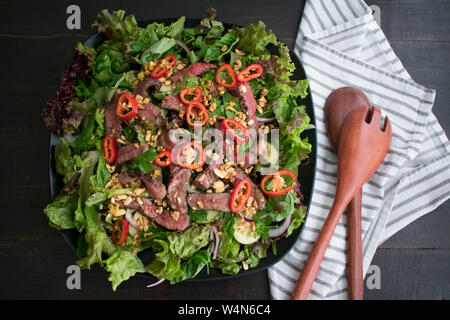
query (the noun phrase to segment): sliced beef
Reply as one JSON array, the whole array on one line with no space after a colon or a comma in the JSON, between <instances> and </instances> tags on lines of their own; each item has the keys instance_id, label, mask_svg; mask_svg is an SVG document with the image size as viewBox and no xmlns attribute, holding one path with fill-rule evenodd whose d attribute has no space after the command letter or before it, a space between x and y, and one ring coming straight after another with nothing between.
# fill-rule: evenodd
<instances>
[{"instance_id":1,"label":"sliced beef","mask_svg":"<svg viewBox=\"0 0 450 320\"><path fill-rule=\"evenodd\" d=\"M248 151L245 155L244 166L246 168L251 165L255 164L256 156L257 154L261 155L267 153L267 142L264 135L263 130L259 129L258 122L256 118L256 106L257 104L250 85L248 82L244 82L237 85L231 92L234 95L238 97L242 108L245 112L249 129L255 130L249 134L254 136L253 141L258 141L258 145L253 144L251 147L250 145L251 155Z\"/></svg>"},{"instance_id":2,"label":"sliced beef","mask_svg":"<svg viewBox=\"0 0 450 320\"><path fill-rule=\"evenodd\" d=\"M148 216L148 212L157 210L155 206L149 198L145 197L141 197L139 198L142 203L138 203L134 198L131 202L126 202L123 200L115 200L115 204L119 205L120 208L130 209L134 211L138 211Z\"/></svg>"},{"instance_id":3,"label":"sliced beef","mask_svg":"<svg viewBox=\"0 0 450 320\"><path fill-rule=\"evenodd\" d=\"M117 153L116 165L120 166L127 162L132 160L139 155L143 153L149 149L149 146L146 144L138 145L134 144L130 144L128 145L122 146L118 148Z\"/></svg>"},{"instance_id":4,"label":"sliced beef","mask_svg":"<svg viewBox=\"0 0 450 320\"><path fill-rule=\"evenodd\" d=\"M161 106L162 108L171 110L180 111L186 111L186 107L181 101L178 96L172 95L173 94L168 94L163 98Z\"/></svg>"},{"instance_id":5,"label":"sliced beef","mask_svg":"<svg viewBox=\"0 0 450 320\"><path fill-rule=\"evenodd\" d=\"M187 214L183 215L180 214L177 220L174 219L171 214L167 210L163 210L159 215L156 211L156 207L150 199L145 197L140 197L141 204L134 200L125 205L123 201L115 201L120 207L138 211L145 215L157 224L170 230L183 230L187 228L189 224L189 217Z\"/></svg>"},{"instance_id":6,"label":"sliced beef","mask_svg":"<svg viewBox=\"0 0 450 320\"><path fill-rule=\"evenodd\" d=\"M163 112L163 110L157 106L151 103L146 103L148 104L142 104L143 109L139 109L138 112L138 117L140 117L143 121L152 126L161 127L165 122L165 118Z\"/></svg>"},{"instance_id":7,"label":"sliced beef","mask_svg":"<svg viewBox=\"0 0 450 320\"><path fill-rule=\"evenodd\" d=\"M155 221L158 225L162 226L170 230L181 230L179 231L186 229L189 225L190 221L189 216L188 214L181 214L179 215L177 220L175 220L167 210L163 210L163 212L157 216L151 217L150 218Z\"/></svg>"},{"instance_id":8,"label":"sliced beef","mask_svg":"<svg viewBox=\"0 0 450 320\"><path fill-rule=\"evenodd\" d=\"M188 137L188 131L184 129L179 129L179 131L176 130L178 129L171 129L167 130L164 130L158 138L158 144L163 146L165 149L169 149L172 150L175 146L176 145L182 141L181 137L189 138ZM186 137L185 136L186 133Z\"/></svg>"},{"instance_id":9,"label":"sliced beef","mask_svg":"<svg viewBox=\"0 0 450 320\"><path fill-rule=\"evenodd\" d=\"M191 169L182 168L177 166L171 165L170 168L170 179L169 184L167 190L167 197L169 205L172 209L178 211L182 215L188 213L188 208L186 200L187 193L186 189L186 185L189 181L191 176Z\"/></svg>"},{"instance_id":10,"label":"sliced beef","mask_svg":"<svg viewBox=\"0 0 450 320\"><path fill-rule=\"evenodd\" d=\"M109 104L105 107L105 125L106 135L112 136L114 139L118 139L121 136L122 130L121 126L122 120L116 113L116 107L119 95L120 94L117 90Z\"/></svg>"},{"instance_id":11,"label":"sliced beef","mask_svg":"<svg viewBox=\"0 0 450 320\"><path fill-rule=\"evenodd\" d=\"M155 177L152 173L144 174L142 179L144 183L146 189L150 197L154 198L156 200L162 200L165 198L167 191L166 192L166 187L163 182L162 179L162 175L159 175ZM157 169L160 170L162 169Z\"/></svg>"},{"instance_id":12,"label":"sliced beef","mask_svg":"<svg viewBox=\"0 0 450 320\"><path fill-rule=\"evenodd\" d=\"M202 172L198 173L193 182L194 186L200 189L204 190L210 188L216 179L215 173L214 172L214 168L218 167L216 166L212 164L213 165L208 165Z\"/></svg>"},{"instance_id":13,"label":"sliced beef","mask_svg":"<svg viewBox=\"0 0 450 320\"><path fill-rule=\"evenodd\" d=\"M247 81L243 83L239 83L231 92L231 93L239 98L240 104L246 115L249 129L253 129L258 130L258 123L256 117L256 106L257 104L250 85Z\"/></svg>"},{"instance_id":14,"label":"sliced beef","mask_svg":"<svg viewBox=\"0 0 450 320\"><path fill-rule=\"evenodd\" d=\"M171 112L169 116L169 120L167 126L168 129L177 129L181 127L184 121L184 118L180 118L178 115L178 114Z\"/></svg>"},{"instance_id":15,"label":"sliced beef","mask_svg":"<svg viewBox=\"0 0 450 320\"><path fill-rule=\"evenodd\" d=\"M256 201L258 205L258 209L262 209L265 207L266 201L266 200L263 193L259 188L259 186L252 182L252 191L250 195ZM238 168L234 171L236 172L235 179L235 183L237 183L242 180L250 179L244 171L239 168Z\"/></svg>"},{"instance_id":16,"label":"sliced beef","mask_svg":"<svg viewBox=\"0 0 450 320\"><path fill-rule=\"evenodd\" d=\"M139 82L135 90L134 91L134 95L139 95L145 98L149 96L148 94L148 90L150 87L154 87L158 90L161 88L162 84L159 80L151 77L146 77L141 81Z\"/></svg>"},{"instance_id":17,"label":"sliced beef","mask_svg":"<svg viewBox=\"0 0 450 320\"><path fill-rule=\"evenodd\" d=\"M188 203L190 207L194 210L213 210L225 212L231 211L229 205L231 194L229 193L191 193L187 198Z\"/></svg>"},{"instance_id":18,"label":"sliced beef","mask_svg":"<svg viewBox=\"0 0 450 320\"><path fill-rule=\"evenodd\" d=\"M183 79L186 72L188 73L189 77L192 77L200 75L212 69L218 68L214 65L214 64L201 62L197 62L175 73L171 76L171 81L173 82L177 82L182 80Z\"/></svg>"},{"instance_id":19,"label":"sliced beef","mask_svg":"<svg viewBox=\"0 0 450 320\"><path fill-rule=\"evenodd\" d=\"M217 84L215 82L211 82L208 87L208 90L212 97L218 97L220 95Z\"/></svg>"},{"instance_id":20,"label":"sliced beef","mask_svg":"<svg viewBox=\"0 0 450 320\"><path fill-rule=\"evenodd\" d=\"M166 149L172 150L175 145L175 143L170 137L169 131L163 131L159 137L158 135L158 145L160 145L164 147Z\"/></svg>"},{"instance_id":21,"label":"sliced beef","mask_svg":"<svg viewBox=\"0 0 450 320\"><path fill-rule=\"evenodd\" d=\"M124 171L120 173L118 177L119 181L122 185L134 185L139 183L142 178L142 173L139 171L130 170L128 171Z\"/></svg>"}]
</instances>

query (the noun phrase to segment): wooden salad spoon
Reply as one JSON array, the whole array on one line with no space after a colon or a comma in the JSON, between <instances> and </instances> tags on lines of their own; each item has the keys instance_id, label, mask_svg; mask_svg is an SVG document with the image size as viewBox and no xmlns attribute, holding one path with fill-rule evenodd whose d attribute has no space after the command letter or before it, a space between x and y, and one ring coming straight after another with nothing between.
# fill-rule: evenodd
<instances>
[{"instance_id":1,"label":"wooden salad spoon","mask_svg":"<svg viewBox=\"0 0 450 320\"><path fill-rule=\"evenodd\" d=\"M335 198L327 218L307 260L290 299L301 300L306 299L318 272L325 253L336 227L345 209L354 196L376 171L380 166L388 151L391 141L392 131L390 122L386 116L382 129L380 128L381 112L376 106L368 110L364 105L353 110L348 116L345 121L340 134L338 153L338 172Z\"/></svg>"},{"instance_id":2,"label":"wooden salad spoon","mask_svg":"<svg viewBox=\"0 0 450 320\"><path fill-rule=\"evenodd\" d=\"M362 253L361 218L362 196L362 189L359 189L347 208L347 237L348 249L347 255L348 267L347 274L349 299L354 300L362 300L364 295L364 283ZM371 105L370 101L364 93L356 88L348 87L344 87L335 90L330 94L326 100L324 108L326 124L329 137L334 149L338 151L339 138L340 132L347 116L357 107L364 106L369 109Z\"/></svg>"}]
</instances>

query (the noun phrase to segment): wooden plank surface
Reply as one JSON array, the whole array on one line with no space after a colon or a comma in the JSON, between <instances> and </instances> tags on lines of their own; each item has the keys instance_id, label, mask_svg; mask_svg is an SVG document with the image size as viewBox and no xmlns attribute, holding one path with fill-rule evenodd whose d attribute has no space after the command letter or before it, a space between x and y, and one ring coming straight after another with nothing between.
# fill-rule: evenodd
<instances>
[{"instance_id":1,"label":"wooden plank surface","mask_svg":"<svg viewBox=\"0 0 450 320\"><path fill-rule=\"evenodd\" d=\"M379 247L372 263L380 267L382 281L380 289L366 290L365 295L366 299L448 299L450 292L449 256L450 242L450 203L448 201L432 212L409 225L389 239ZM450 113L446 107L450 101L450 21L450 1L444 0L437 0L427 1L413 0L411 1L368 1L368 4L378 5L381 10L381 26L397 55L414 80L418 83L437 91L435 103L433 110L441 125L448 135L450 127Z\"/></svg>"},{"instance_id":2,"label":"wooden plank surface","mask_svg":"<svg viewBox=\"0 0 450 320\"><path fill-rule=\"evenodd\" d=\"M66 288L66 268L76 260L75 254L64 241L59 232L49 227L42 210L50 200L48 176L48 133L41 120L40 112L47 99L54 96L62 68L72 60L74 44L88 38L94 31L88 26L100 9L125 9L139 18L180 16L201 17L206 8L213 6L218 9L218 18L228 22L245 25L262 19L282 39L291 46L294 42L304 1L186 1L172 0L170 6L156 5L156 1L123 2L115 1L78 1L82 11L82 30L68 31L65 26L66 10L71 1L59 1L53 4L42 2L7 1L0 3L0 41L2 49L0 53L0 85L11 99L2 102L3 112L0 122L0 198L4 219L0 230L0 298L20 298L175 299L269 299L270 295L266 272L261 272L234 280L227 280L210 283L183 283L173 286L165 284L153 289L145 289L148 279L136 278L124 283L114 294L107 280L107 274L98 267L82 271L82 290L70 290ZM450 205L448 201L436 210L410 225L383 244L372 262L380 267L382 274L382 289L366 291L366 297L374 299L444 299L449 297ZM436 104L433 109L444 129L449 132L450 72L450 0L404 1L367 1L380 6L383 29L406 68L417 82L437 90Z\"/></svg>"}]
</instances>

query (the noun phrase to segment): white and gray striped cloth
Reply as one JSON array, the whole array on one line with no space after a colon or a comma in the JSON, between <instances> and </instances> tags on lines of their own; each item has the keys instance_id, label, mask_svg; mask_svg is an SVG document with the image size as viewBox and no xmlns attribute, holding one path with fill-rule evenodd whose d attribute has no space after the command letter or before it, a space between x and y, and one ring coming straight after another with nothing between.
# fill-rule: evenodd
<instances>
[{"instance_id":1,"label":"white and gray striped cloth","mask_svg":"<svg viewBox=\"0 0 450 320\"><path fill-rule=\"evenodd\" d=\"M379 170L363 187L362 226L363 248L363 266L365 274L378 246L395 233L418 218L434 209L450 197L450 144L446 135L431 111L436 92L414 82L390 46L384 34L375 21L370 8L361 0L307 0L295 45L295 51L304 66L310 85L316 115L317 145L318 151L316 180L309 214L300 236L293 249L278 263L268 270L271 292L273 299L288 299L331 206L335 192L337 160L327 135L323 108L326 97L335 89L346 86L356 87L364 92L375 106L379 107L384 115L388 115L392 125L393 135L390 150ZM308 299L347 299L346 263L347 259L346 226L346 214L338 224Z\"/></svg>"}]
</instances>

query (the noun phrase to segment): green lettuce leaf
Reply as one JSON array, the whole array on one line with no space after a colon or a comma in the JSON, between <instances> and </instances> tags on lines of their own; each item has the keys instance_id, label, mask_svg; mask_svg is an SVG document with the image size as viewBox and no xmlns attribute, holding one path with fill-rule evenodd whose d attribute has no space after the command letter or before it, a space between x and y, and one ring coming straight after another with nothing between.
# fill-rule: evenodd
<instances>
[{"instance_id":1,"label":"green lettuce leaf","mask_svg":"<svg viewBox=\"0 0 450 320\"><path fill-rule=\"evenodd\" d=\"M162 58L163 54L175 46L175 42L172 38L164 37L157 42L153 44L145 51L142 54L140 61L141 64L144 64L149 61Z\"/></svg>"},{"instance_id":2,"label":"green lettuce leaf","mask_svg":"<svg viewBox=\"0 0 450 320\"><path fill-rule=\"evenodd\" d=\"M210 44L220 38L224 30L224 27L222 22L215 20L216 12L215 8L209 8L206 12L207 17L201 20L200 24L196 29L197 33L204 33L206 30L205 43Z\"/></svg>"},{"instance_id":3,"label":"green lettuce leaf","mask_svg":"<svg viewBox=\"0 0 450 320\"><path fill-rule=\"evenodd\" d=\"M92 206L85 206L84 213L86 222L85 239L88 246L85 257L77 261L78 265L83 268L90 269L93 264L97 263L103 266L102 253L112 255L116 250L116 248L112 241L109 237L104 227L100 225L97 210Z\"/></svg>"},{"instance_id":4,"label":"green lettuce leaf","mask_svg":"<svg viewBox=\"0 0 450 320\"><path fill-rule=\"evenodd\" d=\"M99 157L99 159L97 167L96 177L98 186L102 187L101 188L105 187L106 184L109 180L111 176L111 175L107 169L106 166L106 162L103 155Z\"/></svg>"},{"instance_id":5,"label":"green lettuce leaf","mask_svg":"<svg viewBox=\"0 0 450 320\"><path fill-rule=\"evenodd\" d=\"M152 170L153 170L153 165L149 162L151 162L156 159L157 155L157 153L156 149L152 148L150 148L150 149L136 157L134 159L131 163L126 166L128 170L138 170L144 173L146 173Z\"/></svg>"},{"instance_id":6,"label":"green lettuce leaf","mask_svg":"<svg viewBox=\"0 0 450 320\"><path fill-rule=\"evenodd\" d=\"M312 149L312 147L307 138L301 138L301 133L307 128L309 128L309 123L310 119L305 110L305 106L301 106L294 109L292 113L292 117L288 122L281 125L281 142L280 144L283 151L283 155L281 163L283 168L288 169L295 173L296 173L301 162L302 161L307 158Z\"/></svg>"},{"instance_id":7,"label":"green lettuce leaf","mask_svg":"<svg viewBox=\"0 0 450 320\"><path fill-rule=\"evenodd\" d=\"M83 160L84 164L80 170L79 187L79 197L77 207L75 214L74 224L78 231L82 231L85 227L86 224L85 219L83 212L85 205L85 200L89 197L90 193L89 186L90 188L90 178L93 174L96 165L99 159L99 151L89 151Z\"/></svg>"},{"instance_id":8,"label":"green lettuce leaf","mask_svg":"<svg viewBox=\"0 0 450 320\"><path fill-rule=\"evenodd\" d=\"M170 251L175 255L183 259L188 259L196 252L202 248L208 245L209 241L210 229L210 225L201 225L193 224L192 226L182 232L178 232L168 233L167 238L168 242Z\"/></svg>"},{"instance_id":9,"label":"green lettuce leaf","mask_svg":"<svg viewBox=\"0 0 450 320\"><path fill-rule=\"evenodd\" d=\"M225 215L222 228L222 238L219 247L218 260L235 262L242 260L239 254L240 248L240 244L234 237L236 219L235 215Z\"/></svg>"},{"instance_id":10,"label":"green lettuce leaf","mask_svg":"<svg viewBox=\"0 0 450 320\"><path fill-rule=\"evenodd\" d=\"M56 170L61 176L62 174L64 184L66 184L78 173L78 169L70 147L70 144L68 140L64 138L60 138L60 143L55 145L55 152L54 150L55 158L55 164Z\"/></svg>"},{"instance_id":11,"label":"green lettuce leaf","mask_svg":"<svg viewBox=\"0 0 450 320\"><path fill-rule=\"evenodd\" d=\"M227 33L221 38L213 44L207 47L206 48L205 53L203 57L204 61L217 61L230 52L233 48L239 41L239 37L231 33ZM224 51L221 49L226 48Z\"/></svg>"},{"instance_id":12,"label":"green lettuce leaf","mask_svg":"<svg viewBox=\"0 0 450 320\"><path fill-rule=\"evenodd\" d=\"M181 36L184 28L185 21L185 17L183 16L178 19L178 20L174 22L170 25L167 28L165 35L171 38L180 39Z\"/></svg>"},{"instance_id":13,"label":"green lettuce leaf","mask_svg":"<svg viewBox=\"0 0 450 320\"><path fill-rule=\"evenodd\" d=\"M84 127L81 132L78 136L72 143L72 147L74 151L75 154L80 154L81 151L93 146L93 141L92 137L94 136L95 122L95 117L93 116L88 116L85 121L85 123Z\"/></svg>"},{"instance_id":14,"label":"green lettuce leaf","mask_svg":"<svg viewBox=\"0 0 450 320\"><path fill-rule=\"evenodd\" d=\"M73 220L74 220L74 211L76 210L78 201L78 190L75 190L70 193L71 194L65 195L60 194L54 199L52 203L48 204L44 210L45 215L46 214L50 221L50 225L58 229L70 229L75 227Z\"/></svg>"},{"instance_id":15,"label":"green lettuce leaf","mask_svg":"<svg viewBox=\"0 0 450 320\"><path fill-rule=\"evenodd\" d=\"M220 269L223 274L234 275L238 274L240 270L242 267L241 265L231 261L215 260L213 261L212 262L212 267Z\"/></svg>"},{"instance_id":16,"label":"green lettuce leaf","mask_svg":"<svg viewBox=\"0 0 450 320\"><path fill-rule=\"evenodd\" d=\"M135 18L134 15L129 15L125 17L125 11L121 10L113 11L111 14L107 9L103 9L94 21L92 26L98 30L98 32L102 33L109 39L117 41L124 41L129 39L133 37L137 32L139 27Z\"/></svg>"},{"instance_id":17,"label":"green lettuce leaf","mask_svg":"<svg viewBox=\"0 0 450 320\"><path fill-rule=\"evenodd\" d=\"M280 222L285 219L290 215L293 214L296 209L296 207L300 202L294 190L292 190L287 193L283 195L275 197L269 197L267 201L264 209L258 211L254 218L255 223L256 231L262 238L267 240L269 238L268 233L271 228L276 228L272 226L273 222Z\"/></svg>"},{"instance_id":18,"label":"green lettuce leaf","mask_svg":"<svg viewBox=\"0 0 450 320\"><path fill-rule=\"evenodd\" d=\"M112 197L116 195L125 195L128 193L133 191L133 189L129 188L123 188L121 189L107 189L106 188L104 192L96 192L92 194L86 199L85 204L87 206L94 206L104 202Z\"/></svg>"},{"instance_id":19,"label":"green lettuce leaf","mask_svg":"<svg viewBox=\"0 0 450 320\"><path fill-rule=\"evenodd\" d=\"M210 255L208 251L204 249L197 252L190 258L185 262L181 264L181 269L183 272L183 276L175 278L171 280L171 284L173 284L184 280L193 278L199 273L207 266L209 273L209 267L211 264L211 260Z\"/></svg>"},{"instance_id":20,"label":"green lettuce leaf","mask_svg":"<svg viewBox=\"0 0 450 320\"><path fill-rule=\"evenodd\" d=\"M155 239L152 244L152 248L156 251L155 258L150 264L146 266L146 270L151 274L159 279L165 279L171 281L180 277L183 277L184 273L181 267L181 259L170 250L167 241Z\"/></svg>"},{"instance_id":21,"label":"green lettuce leaf","mask_svg":"<svg viewBox=\"0 0 450 320\"><path fill-rule=\"evenodd\" d=\"M277 41L274 33L270 30L266 30L266 26L261 20L255 25L252 24L247 27L243 28L233 28L233 33L240 38L240 40L237 45L238 49L256 56L267 55L268 53L266 46L270 44L276 45Z\"/></svg>"},{"instance_id":22,"label":"green lettuce leaf","mask_svg":"<svg viewBox=\"0 0 450 320\"><path fill-rule=\"evenodd\" d=\"M299 207L294 209L291 222L287 230L285 237L289 237L295 229L297 229L304 221L305 216L307 211L307 207L305 206L301 206Z\"/></svg>"},{"instance_id":23,"label":"green lettuce leaf","mask_svg":"<svg viewBox=\"0 0 450 320\"><path fill-rule=\"evenodd\" d=\"M141 260L137 256L133 256L132 252L125 250L116 250L110 257L104 261L105 265L105 270L111 273L110 274L108 280L111 281L114 292L120 284L136 274L137 273L145 273L146 270Z\"/></svg>"}]
</instances>

